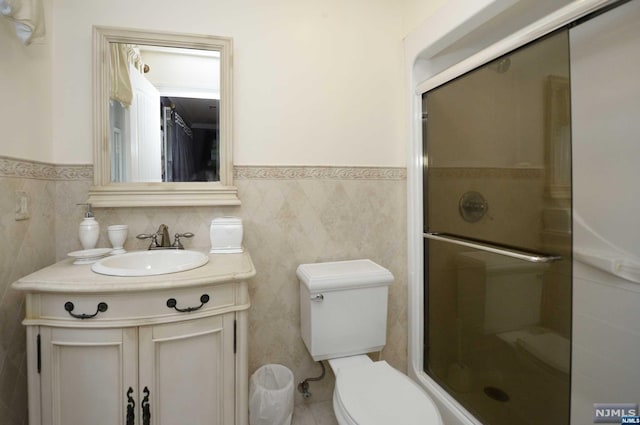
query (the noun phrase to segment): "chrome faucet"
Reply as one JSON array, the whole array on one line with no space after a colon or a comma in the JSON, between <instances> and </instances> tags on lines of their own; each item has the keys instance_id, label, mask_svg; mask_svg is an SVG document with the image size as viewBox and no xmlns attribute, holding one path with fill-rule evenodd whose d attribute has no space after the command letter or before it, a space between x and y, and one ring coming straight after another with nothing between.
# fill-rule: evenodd
<instances>
[{"instance_id":1,"label":"chrome faucet","mask_svg":"<svg viewBox=\"0 0 640 425\"><path fill-rule=\"evenodd\" d=\"M151 234L140 234L135 237L140 240L151 239L151 242L147 250L168 249L185 249L180 241L180 238L190 238L195 235L192 233L176 233L173 244L171 243L168 228L165 224L161 224L156 232Z\"/></svg>"},{"instance_id":2,"label":"chrome faucet","mask_svg":"<svg viewBox=\"0 0 640 425\"><path fill-rule=\"evenodd\" d=\"M158 244L158 248L170 248L171 246L170 239L168 231L168 226L164 225L166 224L161 224L158 229L156 233L156 234L162 238L159 242Z\"/></svg>"}]
</instances>

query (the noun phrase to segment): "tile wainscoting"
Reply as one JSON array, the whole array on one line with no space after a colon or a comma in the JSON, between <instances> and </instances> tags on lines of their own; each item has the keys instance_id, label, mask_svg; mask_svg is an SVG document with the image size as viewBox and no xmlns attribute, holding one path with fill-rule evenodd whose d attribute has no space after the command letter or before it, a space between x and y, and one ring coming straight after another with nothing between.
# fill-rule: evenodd
<instances>
[{"instance_id":1,"label":"tile wainscoting","mask_svg":"<svg viewBox=\"0 0 640 425\"><path fill-rule=\"evenodd\" d=\"M101 236L97 246L109 246L106 234L106 225L126 223L130 229L125 248L129 250L145 249L146 244L134 238L136 234L153 232L161 222L167 224L171 232L192 231L196 235L185 243L186 247L204 248L209 245L208 228L211 218L235 214L243 219L245 231L244 244L250 252L258 273L250 283L251 302L249 333L249 373L266 363L281 363L293 370L296 381L319 374L320 369L307 353L299 331L299 300L296 267L302 263L361 258L369 258L390 269L396 279L390 290L387 345L381 356L396 368L407 371L406 172L404 168L380 167L311 167L235 166L233 175L243 205L236 207L104 208L95 209L95 215L101 226ZM92 169L90 165L73 166L44 164L0 158L0 180L40 181L48 187L49 206L32 211L30 225L44 228L45 246L38 245L39 239L30 241L27 247L46 252L46 259L29 267L23 274L64 258L68 252L81 248L76 234L83 210L75 203L84 202L92 182ZM330 401L334 378L329 372L325 380L311 383L312 402ZM13 219L14 189L2 191L3 225ZM13 327L20 329L21 308L10 321ZM20 275L15 274L0 282L5 288ZM10 400L0 392L0 401L10 405ZM26 191L33 199L40 196L27 187ZM296 403L303 403L302 397L296 393ZM55 239L50 230L55 225ZM47 224L37 223L44 217ZM7 337L2 333L0 341Z\"/></svg>"},{"instance_id":2,"label":"tile wainscoting","mask_svg":"<svg viewBox=\"0 0 640 425\"><path fill-rule=\"evenodd\" d=\"M11 289L11 283L23 276L55 262L55 244L56 240L53 230L55 225L56 189L57 181L72 169L60 172L57 167L50 164L0 157L0 239L2 243L0 254L0 421L7 425L22 425L27 423L26 356L25 328L20 324L24 316L24 295ZM26 220L16 220L16 209L17 197L16 192L24 192L28 198L28 211L30 218Z\"/></svg>"}]
</instances>

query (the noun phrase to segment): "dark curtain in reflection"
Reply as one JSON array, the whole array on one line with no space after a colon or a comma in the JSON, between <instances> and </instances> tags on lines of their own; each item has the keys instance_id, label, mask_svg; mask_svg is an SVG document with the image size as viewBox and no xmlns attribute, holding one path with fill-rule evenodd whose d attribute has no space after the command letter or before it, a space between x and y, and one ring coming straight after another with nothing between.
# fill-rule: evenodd
<instances>
[{"instance_id":1,"label":"dark curtain in reflection","mask_svg":"<svg viewBox=\"0 0 640 425\"><path fill-rule=\"evenodd\" d=\"M166 141L163 152L163 181L174 182L219 181L219 150L217 125L209 121L205 117L204 122L197 121L202 118L202 112L193 109L195 99L181 98L184 103L174 102L172 98L162 97L163 130ZM184 102L192 105L191 109L185 107Z\"/></svg>"},{"instance_id":2,"label":"dark curtain in reflection","mask_svg":"<svg viewBox=\"0 0 640 425\"><path fill-rule=\"evenodd\" d=\"M174 130L170 136L170 145L172 160L172 177L174 182L185 182L192 181L195 173L194 160L193 137L192 131L188 125L177 112L172 111L172 121Z\"/></svg>"}]
</instances>

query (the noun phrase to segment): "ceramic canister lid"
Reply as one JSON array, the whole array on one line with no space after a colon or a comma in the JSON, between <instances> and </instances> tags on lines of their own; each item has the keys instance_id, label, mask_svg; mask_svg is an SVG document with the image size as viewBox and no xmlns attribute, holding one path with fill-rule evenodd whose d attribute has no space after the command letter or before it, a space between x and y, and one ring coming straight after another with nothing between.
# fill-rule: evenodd
<instances>
[{"instance_id":1,"label":"ceramic canister lid","mask_svg":"<svg viewBox=\"0 0 640 425\"><path fill-rule=\"evenodd\" d=\"M223 216L225 217L220 217L212 219L211 224L214 225L242 225L242 221L241 218L237 217L229 216Z\"/></svg>"}]
</instances>

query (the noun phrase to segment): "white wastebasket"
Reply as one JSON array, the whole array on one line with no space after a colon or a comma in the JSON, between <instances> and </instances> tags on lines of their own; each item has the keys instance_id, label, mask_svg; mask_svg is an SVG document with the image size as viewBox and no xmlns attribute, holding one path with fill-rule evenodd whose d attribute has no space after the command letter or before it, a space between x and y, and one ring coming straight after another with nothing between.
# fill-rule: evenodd
<instances>
[{"instance_id":1,"label":"white wastebasket","mask_svg":"<svg viewBox=\"0 0 640 425\"><path fill-rule=\"evenodd\" d=\"M294 388L293 384L294 378L293 373L285 366L278 364L267 364L256 370L250 379L249 398L249 421L250 425L290 425L292 418L294 402Z\"/></svg>"}]
</instances>

